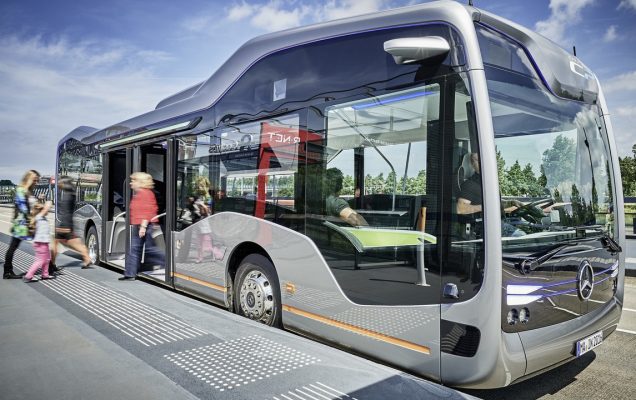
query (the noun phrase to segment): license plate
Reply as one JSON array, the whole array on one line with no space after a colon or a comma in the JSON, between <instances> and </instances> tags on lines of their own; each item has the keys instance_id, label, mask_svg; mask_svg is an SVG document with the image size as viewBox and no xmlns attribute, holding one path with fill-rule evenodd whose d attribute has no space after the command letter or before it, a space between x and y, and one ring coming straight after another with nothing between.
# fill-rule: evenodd
<instances>
[{"instance_id":1,"label":"license plate","mask_svg":"<svg viewBox=\"0 0 636 400\"><path fill-rule=\"evenodd\" d=\"M583 339L579 340L576 344L576 357L580 356L588 352L598 346L603 342L603 332L599 331Z\"/></svg>"}]
</instances>

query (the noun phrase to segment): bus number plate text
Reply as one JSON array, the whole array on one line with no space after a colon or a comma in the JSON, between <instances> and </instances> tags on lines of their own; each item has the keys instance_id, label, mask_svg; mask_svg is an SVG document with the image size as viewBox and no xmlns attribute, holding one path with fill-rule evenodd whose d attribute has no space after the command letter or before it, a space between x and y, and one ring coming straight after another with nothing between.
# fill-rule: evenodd
<instances>
[{"instance_id":1,"label":"bus number plate text","mask_svg":"<svg viewBox=\"0 0 636 400\"><path fill-rule=\"evenodd\" d=\"M578 357L588 352L598 346L603 342L603 332L599 331L583 339L579 340L576 344L576 356Z\"/></svg>"}]
</instances>

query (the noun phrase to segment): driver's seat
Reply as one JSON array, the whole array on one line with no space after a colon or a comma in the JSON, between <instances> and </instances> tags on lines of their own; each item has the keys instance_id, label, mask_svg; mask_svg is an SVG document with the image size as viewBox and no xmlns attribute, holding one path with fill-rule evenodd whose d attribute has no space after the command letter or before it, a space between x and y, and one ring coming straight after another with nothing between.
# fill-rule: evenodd
<instances>
[{"instance_id":1,"label":"driver's seat","mask_svg":"<svg viewBox=\"0 0 636 400\"><path fill-rule=\"evenodd\" d=\"M456 176L457 188L457 194L461 193L462 185L463 183L475 174L475 170L472 165L471 160L471 154L472 153L468 152L463 155L461 164L458 168Z\"/></svg>"}]
</instances>

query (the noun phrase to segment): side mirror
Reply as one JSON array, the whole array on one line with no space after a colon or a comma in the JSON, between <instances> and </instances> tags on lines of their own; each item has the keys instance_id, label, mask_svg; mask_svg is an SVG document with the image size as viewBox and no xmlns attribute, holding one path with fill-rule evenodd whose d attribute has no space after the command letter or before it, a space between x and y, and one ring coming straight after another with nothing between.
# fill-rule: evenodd
<instances>
[{"instance_id":1,"label":"side mirror","mask_svg":"<svg viewBox=\"0 0 636 400\"><path fill-rule=\"evenodd\" d=\"M406 64L425 60L434 57L444 55L450 51L450 46L447 40L438 36L430 36L428 37L404 38L393 39L384 42L384 50L393 56L396 64Z\"/></svg>"}]
</instances>

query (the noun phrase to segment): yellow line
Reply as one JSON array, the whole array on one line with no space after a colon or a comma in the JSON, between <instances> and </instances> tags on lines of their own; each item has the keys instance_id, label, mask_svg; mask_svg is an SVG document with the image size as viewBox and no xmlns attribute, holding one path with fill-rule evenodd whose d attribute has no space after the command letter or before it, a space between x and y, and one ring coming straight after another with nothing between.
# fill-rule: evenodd
<instances>
[{"instance_id":1,"label":"yellow line","mask_svg":"<svg viewBox=\"0 0 636 400\"><path fill-rule=\"evenodd\" d=\"M315 314L287 305L283 305L283 310L311 319L333 326L359 334L378 340L425 354L430 354L430 348L407 341L393 337L373 331L353 325Z\"/></svg>"},{"instance_id":2,"label":"yellow line","mask_svg":"<svg viewBox=\"0 0 636 400\"><path fill-rule=\"evenodd\" d=\"M173 276L182 279L190 281L204 286L212 288L219 291L226 292L226 288L222 286L218 285L205 281L192 277L178 273L173 273Z\"/></svg>"}]
</instances>

